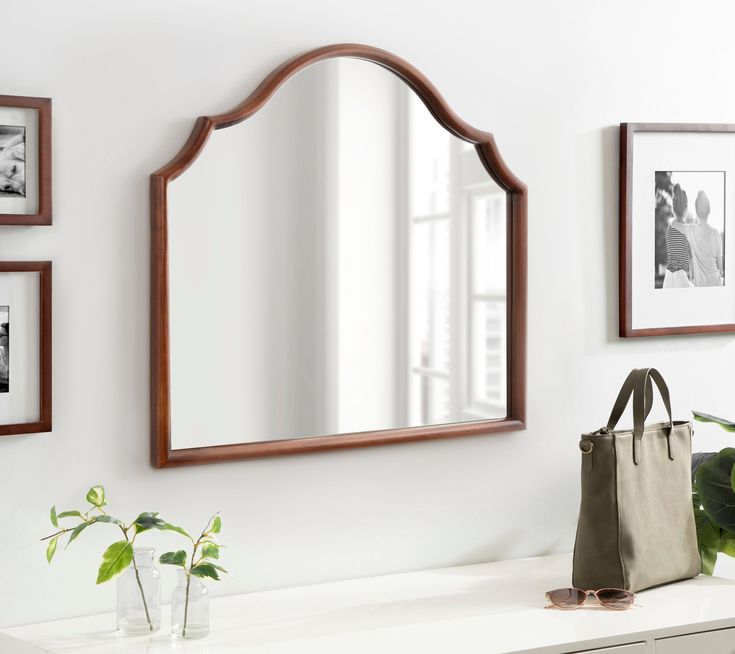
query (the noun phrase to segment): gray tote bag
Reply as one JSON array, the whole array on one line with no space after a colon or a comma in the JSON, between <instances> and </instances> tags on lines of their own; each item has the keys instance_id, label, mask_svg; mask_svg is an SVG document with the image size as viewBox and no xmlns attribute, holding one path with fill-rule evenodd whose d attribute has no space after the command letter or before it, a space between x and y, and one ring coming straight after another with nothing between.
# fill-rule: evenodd
<instances>
[{"instance_id":1,"label":"gray tote bag","mask_svg":"<svg viewBox=\"0 0 735 654\"><path fill-rule=\"evenodd\" d=\"M696 576L701 570L691 494L691 422L672 420L669 391L660 373L652 368L634 369L625 381L613 408L607 426L593 433L583 434L579 443L582 461L581 505L573 560L573 586L583 589L619 588L635 592L649 587ZM644 425L652 404L653 395L652 380L658 388L669 417L668 422ZM633 430L614 430L630 399L632 394L634 425Z\"/></svg>"}]
</instances>

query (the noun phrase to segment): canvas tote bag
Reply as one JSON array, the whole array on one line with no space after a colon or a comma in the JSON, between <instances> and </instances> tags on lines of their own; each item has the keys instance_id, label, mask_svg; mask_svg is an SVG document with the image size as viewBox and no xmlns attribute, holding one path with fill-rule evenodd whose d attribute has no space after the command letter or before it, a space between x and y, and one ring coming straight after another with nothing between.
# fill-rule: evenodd
<instances>
[{"instance_id":1,"label":"canvas tote bag","mask_svg":"<svg viewBox=\"0 0 735 654\"><path fill-rule=\"evenodd\" d=\"M606 427L582 436L579 444L582 462L581 505L573 561L573 586L582 589L619 588L635 592L649 587L696 576L701 570L691 494L691 422L672 420L669 391L660 373L652 368L634 369L625 381L616 401ZM652 381L656 383L668 414L668 422L643 426L653 403ZM630 399L632 394L634 425L633 430L614 430Z\"/></svg>"}]
</instances>

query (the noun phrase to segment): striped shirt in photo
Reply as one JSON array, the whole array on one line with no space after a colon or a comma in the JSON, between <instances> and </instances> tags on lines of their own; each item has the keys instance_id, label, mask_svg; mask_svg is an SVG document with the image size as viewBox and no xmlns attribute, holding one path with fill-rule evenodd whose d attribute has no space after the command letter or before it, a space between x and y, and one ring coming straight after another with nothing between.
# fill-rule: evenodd
<instances>
[{"instance_id":1,"label":"striped shirt in photo","mask_svg":"<svg viewBox=\"0 0 735 654\"><path fill-rule=\"evenodd\" d=\"M685 234L680 231L673 226L669 226L666 231L667 265L667 269L672 272L676 272L680 270L688 271L691 254L691 250L689 242Z\"/></svg>"}]
</instances>

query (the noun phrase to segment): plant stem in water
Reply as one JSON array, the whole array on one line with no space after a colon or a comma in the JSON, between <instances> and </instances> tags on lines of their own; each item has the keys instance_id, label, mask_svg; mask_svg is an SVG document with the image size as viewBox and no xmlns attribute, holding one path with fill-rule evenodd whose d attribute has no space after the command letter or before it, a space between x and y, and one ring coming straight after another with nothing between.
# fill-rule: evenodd
<instances>
[{"instance_id":1,"label":"plant stem in water","mask_svg":"<svg viewBox=\"0 0 735 654\"><path fill-rule=\"evenodd\" d=\"M136 579L140 590L146 617L149 627L150 631L153 632L153 626L151 621L143 587L140 578L138 568L133 557L133 565L135 572Z\"/></svg>"},{"instance_id":2,"label":"plant stem in water","mask_svg":"<svg viewBox=\"0 0 735 654\"><path fill-rule=\"evenodd\" d=\"M191 574L187 572L187 580L185 597L185 601L184 620L182 632L182 637L185 638L186 634L186 629L188 616L188 612L189 596L190 588Z\"/></svg>"}]
</instances>

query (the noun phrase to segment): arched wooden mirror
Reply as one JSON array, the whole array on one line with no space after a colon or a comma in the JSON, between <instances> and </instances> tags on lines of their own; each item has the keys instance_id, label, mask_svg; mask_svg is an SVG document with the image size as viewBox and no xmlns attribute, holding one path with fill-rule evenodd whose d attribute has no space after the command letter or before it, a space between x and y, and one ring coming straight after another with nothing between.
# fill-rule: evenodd
<instances>
[{"instance_id":1,"label":"arched wooden mirror","mask_svg":"<svg viewBox=\"0 0 735 654\"><path fill-rule=\"evenodd\" d=\"M293 58L271 73L247 99L227 114L199 118L180 154L151 176L152 248L152 332L151 336L152 464L161 467L490 433L525 428L526 188L503 163L491 134L471 127L455 115L432 84L410 64L387 52L359 44L324 47Z\"/></svg>"}]
</instances>

